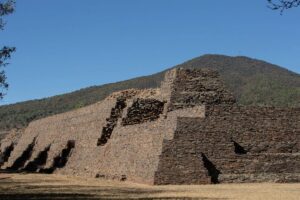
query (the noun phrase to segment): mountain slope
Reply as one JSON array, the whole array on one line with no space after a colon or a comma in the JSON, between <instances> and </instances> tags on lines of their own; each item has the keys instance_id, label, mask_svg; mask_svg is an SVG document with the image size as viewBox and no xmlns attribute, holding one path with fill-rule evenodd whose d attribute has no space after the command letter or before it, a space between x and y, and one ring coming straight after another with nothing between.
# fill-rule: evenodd
<instances>
[{"instance_id":1,"label":"mountain slope","mask_svg":"<svg viewBox=\"0 0 300 200\"><path fill-rule=\"evenodd\" d=\"M218 55L205 55L191 60L174 67L195 68L212 68L218 70L226 84L235 95L239 104L244 105L271 106L296 107L300 107L300 75L292 72L280 67L266 62L245 57L233 57ZM64 112L94 103L103 99L111 93L115 91L131 88L151 88L159 86L165 71L153 75L141 77L125 81L99 86L95 86L83 89L70 93L39 100L34 100L0 107L0 130L8 130L12 128L26 126L30 121L51 115Z\"/></svg>"}]
</instances>

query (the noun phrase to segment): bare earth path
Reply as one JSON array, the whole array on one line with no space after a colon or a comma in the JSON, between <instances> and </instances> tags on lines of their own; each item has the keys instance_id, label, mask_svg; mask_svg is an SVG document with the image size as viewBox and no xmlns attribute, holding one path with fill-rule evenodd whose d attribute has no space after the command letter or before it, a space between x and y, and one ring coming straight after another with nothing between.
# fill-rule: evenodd
<instances>
[{"instance_id":1,"label":"bare earth path","mask_svg":"<svg viewBox=\"0 0 300 200\"><path fill-rule=\"evenodd\" d=\"M271 183L249 184L230 184L208 185L176 186L152 186L123 182L104 181L97 179L90 179L55 175L27 174L0 174L0 200L10 199L31 200L62 199L66 200L105 199L143 199L147 200L154 199L184 199L189 200L193 199L210 200L214 199L259 200L277 200L281 199L300 200L300 184L275 184Z\"/></svg>"}]
</instances>

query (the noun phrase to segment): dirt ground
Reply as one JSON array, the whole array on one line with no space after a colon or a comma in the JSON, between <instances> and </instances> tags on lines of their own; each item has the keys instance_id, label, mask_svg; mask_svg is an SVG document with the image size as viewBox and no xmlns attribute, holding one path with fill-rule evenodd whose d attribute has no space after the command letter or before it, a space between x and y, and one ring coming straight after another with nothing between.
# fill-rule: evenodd
<instances>
[{"instance_id":1,"label":"dirt ground","mask_svg":"<svg viewBox=\"0 0 300 200\"><path fill-rule=\"evenodd\" d=\"M12 199L15 200L34 200L32 199L40 200L53 199L76 200L103 199L107 200L114 199L140 199L148 200L153 199L157 200L172 199L182 199L189 200L193 199L208 200L221 199L252 200L289 200L300 200L300 184L276 184L272 183L240 184L197 185L173 186L153 186L124 182L105 181L98 179L90 179L75 177L70 177L58 175L24 174L0 174L0 200Z\"/></svg>"}]
</instances>

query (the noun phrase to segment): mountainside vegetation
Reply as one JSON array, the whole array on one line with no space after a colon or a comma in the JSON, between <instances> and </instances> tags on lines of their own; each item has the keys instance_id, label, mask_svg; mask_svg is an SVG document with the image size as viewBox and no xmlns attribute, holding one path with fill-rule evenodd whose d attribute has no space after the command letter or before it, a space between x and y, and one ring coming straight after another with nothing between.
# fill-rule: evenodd
<instances>
[{"instance_id":1,"label":"mountainside vegetation","mask_svg":"<svg viewBox=\"0 0 300 200\"><path fill-rule=\"evenodd\" d=\"M239 105L267 106L286 107L300 107L300 75L275 65L262 61L240 56L234 57L219 55L204 55L191 60L174 67L193 68L210 68L218 70L225 83L234 94L237 99ZM28 125L31 121L52 115L68 111L92 104L103 99L113 92L131 88L152 88L159 87L164 75L165 71L153 75L136 78L130 80L98 86L90 87L66 94L56 96L38 100L33 100L10 105L0 106L0 131L7 130L14 128L21 128Z\"/></svg>"}]
</instances>

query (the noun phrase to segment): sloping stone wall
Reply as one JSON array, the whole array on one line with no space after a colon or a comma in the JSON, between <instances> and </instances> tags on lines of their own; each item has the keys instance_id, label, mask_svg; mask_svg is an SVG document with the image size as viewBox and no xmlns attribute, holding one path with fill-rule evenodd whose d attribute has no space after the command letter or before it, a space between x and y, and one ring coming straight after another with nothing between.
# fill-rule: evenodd
<instances>
[{"instance_id":1,"label":"sloping stone wall","mask_svg":"<svg viewBox=\"0 0 300 200\"><path fill-rule=\"evenodd\" d=\"M0 147L0 168L7 163L16 145L17 145L20 138L24 131L24 129L12 129L12 130L8 132L3 140L1 140Z\"/></svg>"},{"instance_id":2,"label":"sloping stone wall","mask_svg":"<svg viewBox=\"0 0 300 200\"><path fill-rule=\"evenodd\" d=\"M236 103L234 96L225 88L224 84L219 75L217 71L206 69L201 70L191 69L177 69L176 73L176 77L173 82L171 89L170 101L169 110L173 110L188 107L192 107L196 105L214 105L223 104L230 105Z\"/></svg>"},{"instance_id":3,"label":"sloping stone wall","mask_svg":"<svg viewBox=\"0 0 300 200\"><path fill-rule=\"evenodd\" d=\"M35 144L31 158L28 162L37 157L40 152L50 145L51 145L50 149L48 152L48 158L44 168L51 167L54 157L60 154L62 150L66 145L69 140L76 140L76 147L79 151L82 149L97 146L97 141L102 129L106 123L105 119L109 117L110 113L116 102L115 100L109 99L93 105L70 112L50 117L32 122L22 135L18 142L8 161L3 167L10 167L13 163L25 150L28 145L36 138Z\"/></svg>"},{"instance_id":4,"label":"sloping stone wall","mask_svg":"<svg viewBox=\"0 0 300 200\"><path fill-rule=\"evenodd\" d=\"M113 131L116 125L117 125L118 119L122 117L123 110L126 108L126 98L124 97L121 97L117 98L115 107L113 108L112 108L111 112L110 117L106 119L107 123L105 127L104 126L101 133L101 137L98 140L97 145L105 145L110 138Z\"/></svg>"},{"instance_id":5,"label":"sloping stone wall","mask_svg":"<svg viewBox=\"0 0 300 200\"><path fill-rule=\"evenodd\" d=\"M163 140L167 140L172 139L176 126L177 116L190 117L204 117L204 107L195 107L195 109L185 109L169 112L167 118L160 118L156 121L124 126L117 126L114 131L109 141L102 150L100 148L97 155L93 154L96 159L91 160L91 163L87 166L97 166L96 171L99 177L110 179L116 179L121 180L122 177L126 176L127 180L141 183L154 184L154 174L157 169L162 148Z\"/></svg>"},{"instance_id":6,"label":"sloping stone wall","mask_svg":"<svg viewBox=\"0 0 300 200\"><path fill-rule=\"evenodd\" d=\"M204 107L202 106L172 111L167 113L166 117L159 117L164 108L164 104L161 99L160 93L155 90L149 93L144 91L139 92L131 91L114 94L105 100L96 104L70 112L50 117L33 122L25 131L3 168L9 168L14 165L15 161L25 152L29 152L28 148L30 145L30 156L22 156L22 166L18 166L18 170L25 170L31 172L53 173L101 178L133 181L143 183L154 184L154 173L156 170L161 152L162 144L164 139L172 139L178 116L187 117L204 117ZM104 145L96 146L100 135L101 138L103 127L107 127L107 119L112 118L112 110L116 109L120 96L126 98L125 109L122 105L123 115L117 115L114 127L109 139ZM122 125L122 121L132 113L129 109L133 107L134 102L142 102L143 106L134 107L137 112L142 114L142 120L137 123L133 124ZM61 158L66 148L68 141L75 141L76 145L69 152L62 165L58 165L58 158ZM144 106L150 106L152 109L144 109ZM150 93L152 98L148 97ZM147 99L143 99L146 95ZM147 120L150 116L151 120Z\"/></svg>"},{"instance_id":7,"label":"sloping stone wall","mask_svg":"<svg viewBox=\"0 0 300 200\"><path fill-rule=\"evenodd\" d=\"M158 119L163 112L164 108L164 102L154 99L141 99L137 98L133 103L132 106L128 108L126 117L122 119L122 125L126 126L127 125L131 125L143 123L149 121L153 121Z\"/></svg>"},{"instance_id":8,"label":"sloping stone wall","mask_svg":"<svg viewBox=\"0 0 300 200\"><path fill-rule=\"evenodd\" d=\"M268 181L289 182L300 181L299 169L300 157L300 146L299 109L240 107L235 105L235 101L232 95L225 87L215 71L207 70L194 70L174 69L166 73L166 77L160 89L138 90L133 89L114 93L104 100L95 104L79 109L32 122L23 132L20 138L13 132L1 141L0 167L4 169L11 168L33 172L52 173L128 181L151 184L196 184L234 182L247 182ZM13 150L8 149L12 144Z\"/></svg>"},{"instance_id":9,"label":"sloping stone wall","mask_svg":"<svg viewBox=\"0 0 300 200\"><path fill-rule=\"evenodd\" d=\"M155 179L155 184L176 184L180 183L185 184L227 182L253 182L266 181L291 182L300 181L300 109L266 108L245 107L231 106L211 106L206 108L206 117L201 119L199 118L179 118L173 141L164 141L163 149ZM205 173L199 174L199 170L203 171L205 164L203 160L203 155L215 166L215 175L211 176L211 179L207 179L210 173L208 168ZM213 181L214 177L218 181Z\"/></svg>"}]
</instances>

